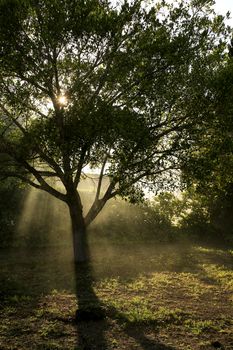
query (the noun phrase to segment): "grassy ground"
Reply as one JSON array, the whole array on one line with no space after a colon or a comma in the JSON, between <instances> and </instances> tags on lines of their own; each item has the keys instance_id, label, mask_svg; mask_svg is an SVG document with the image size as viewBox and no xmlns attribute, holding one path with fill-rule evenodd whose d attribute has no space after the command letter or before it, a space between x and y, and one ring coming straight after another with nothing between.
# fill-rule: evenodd
<instances>
[{"instance_id":1,"label":"grassy ground","mask_svg":"<svg viewBox=\"0 0 233 350\"><path fill-rule=\"evenodd\" d=\"M0 350L47 349L75 349L79 350L110 349L128 350L133 349L162 349L166 350L183 349L189 350L219 348L233 350L233 294L233 251L229 249L218 249L185 245L158 246L154 244L136 245L106 245L92 247L94 281L91 287L97 296L92 300L83 298L87 307L91 302L102 305L106 315L104 320L75 323L74 316L77 305L77 294L75 274L72 262L72 253L70 248L48 248L29 250L16 249L0 251Z\"/></svg>"}]
</instances>

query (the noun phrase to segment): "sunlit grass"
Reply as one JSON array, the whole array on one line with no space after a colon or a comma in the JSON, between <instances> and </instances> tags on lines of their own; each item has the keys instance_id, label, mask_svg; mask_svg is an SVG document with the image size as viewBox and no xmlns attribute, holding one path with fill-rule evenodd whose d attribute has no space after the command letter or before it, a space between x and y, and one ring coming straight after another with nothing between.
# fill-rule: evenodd
<instances>
[{"instance_id":1,"label":"sunlit grass","mask_svg":"<svg viewBox=\"0 0 233 350\"><path fill-rule=\"evenodd\" d=\"M14 283L0 304L0 349L7 350L12 348L21 349L59 349L72 350L77 349L77 327L81 327L89 342L98 341L93 331L97 326L102 327L109 349L147 349L145 337L148 341L148 350L152 346L149 340L172 346L176 349L201 349L201 346L209 346L213 340L219 340L227 349L231 349L230 340L233 328L232 319L232 306L230 298L232 294L232 257L228 250L200 247L175 245L157 246L139 244L129 247L123 245L115 246L109 243L110 248L106 253L106 247L100 244L94 247L93 260L93 269L95 280L92 287L102 304L106 314L106 321L77 326L73 321L77 303L75 292L75 279L68 248L43 250L43 254L35 250L32 254L16 255L5 255L1 260L1 273L11 277ZM5 279L5 285L0 285L6 289L10 281ZM88 298L85 303L90 304Z\"/></svg>"},{"instance_id":2,"label":"sunlit grass","mask_svg":"<svg viewBox=\"0 0 233 350\"><path fill-rule=\"evenodd\" d=\"M223 287L227 290L232 291L233 293L233 270L230 270L224 266L219 266L215 264L211 264L207 265L206 264L201 266L203 267L203 268L206 273L209 277L213 278Z\"/></svg>"}]
</instances>

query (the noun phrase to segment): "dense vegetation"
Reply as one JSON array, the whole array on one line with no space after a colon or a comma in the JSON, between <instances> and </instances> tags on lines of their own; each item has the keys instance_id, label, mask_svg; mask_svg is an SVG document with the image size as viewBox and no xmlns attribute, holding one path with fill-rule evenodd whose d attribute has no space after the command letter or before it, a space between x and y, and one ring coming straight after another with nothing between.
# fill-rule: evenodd
<instances>
[{"instance_id":1,"label":"dense vegetation","mask_svg":"<svg viewBox=\"0 0 233 350\"><path fill-rule=\"evenodd\" d=\"M162 193L140 204L130 204L119 199L111 200L99 217L91 226L89 232L89 238L92 243L106 240L110 242L121 242L127 244L131 244L135 242L143 242L166 243L187 241L199 243L220 244L233 244L232 217L232 188L229 184L227 191L219 191L218 196L200 194L192 188L178 194L168 193ZM66 207L49 196L24 186L18 182L11 181L0 186L0 208L0 221L1 225L0 236L0 247L25 246L43 246L47 245L58 246L64 245L71 240L70 231L71 224ZM86 207L92 199L93 193L84 191L81 196Z\"/></svg>"}]
</instances>

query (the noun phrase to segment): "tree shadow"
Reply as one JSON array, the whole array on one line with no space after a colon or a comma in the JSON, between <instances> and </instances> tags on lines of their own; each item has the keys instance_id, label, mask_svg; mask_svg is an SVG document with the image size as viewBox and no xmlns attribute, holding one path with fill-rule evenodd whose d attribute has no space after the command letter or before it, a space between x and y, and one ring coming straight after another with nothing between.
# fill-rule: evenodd
<instances>
[{"instance_id":1,"label":"tree shadow","mask_svg":"<svg viewBox=\"0 0 233 350\"><path fill-rule=\"evenodd\" d=\"M125 336L132 339L145 350L175 350L175 348L164 344L154 339L150 339L145 334L146 324L135 322L131 322L121 313L114 307L109 307L100 301L94 290L94 281L91 263L84 263L75 265L76 281L76 293L78 304L78 308L74 319L77 329L77 350L106 350L112 348L108 341L107 336L114 324L119 326Z\"/></svg>"},{"instance_id":2,"label":"tree shadow","mask_svg":"<svg viewBox=\"0 0 233 350\"><path fill-rule=\"evenodd\" d=\"M78 338L77 345L77 349L82 350L107 349L107 344L105 339L104 334L107 328L107 323L105 317L104 309L102 304L95 292L93 285L94 281L91 264L89 262L83 263L75 264L76 292L77 301L78 305L75 316L75 322L77 325L77 334Z\"/></svg>"},{"instance_id":3,"label":"tree shadow","mask_svg":"<svg viewBox=\"0 0 233 350\"><path fill-rule=\"evenodd\" d=\"M126 328L126 331L127 335L135 339L136 342L140 345L142 349L147 350L175 350L175 348L171 346L164 344L156 340L150 339L146 336L144 332L144 328L141 325L133 324L131 326Z\"/></svg>"}]
</instances>

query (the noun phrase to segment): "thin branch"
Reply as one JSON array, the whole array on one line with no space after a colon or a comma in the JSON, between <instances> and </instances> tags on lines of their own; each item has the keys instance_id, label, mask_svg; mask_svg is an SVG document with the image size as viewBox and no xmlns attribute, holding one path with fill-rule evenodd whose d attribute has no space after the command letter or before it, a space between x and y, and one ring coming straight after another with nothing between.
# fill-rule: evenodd
<instances>
[{"instance_id":1,"label":"thin branch","mask_svg":"<svg viewBox=\"0 0 233 350\"><path fill-rule=\"evenodd\" d=\"M112 192L118 181L115 178L113 181L113 178L110 182L110 183L102 199L106 200L106 201L111 198L112 198Z\"/></svg>"},{"instance_id":2,"label":"thin branch","mask_svg":"<svg viewBox=\"0 0 233 350\"><path fill-rule=\"evenodd\" d=\"M49 185L36 169L29 164L23 159L16 157L15 159L27 169L37 180L41 185L41 188L47 192L51 194L55 197L65 202L66 202L66 195L58 191Z\"/></svg>"},{"instance_id":3,"label":"thin branch","mask_svg":"<svg viewBox=\"0 0 233 350\"><path fill-rule=\"evenodd\" d=\"M11 114L5 107L2 103L0 103L0 107L4 112L16 126L20 129L23 134L27 133L26 132L26 131L22 125L17 121L17 118L14 118Z\"/></svg>"},{"instance_id":4,"label":"thin branch","mask_svg":"<svg viewBox=\"0 0 233 350\"><path fill-rule=\"evenodd\" d=\"M80 180L81 175L84 162L86 154L86 152L88 148L88 146L86 145L82 147L80 158L79 160L77 169L74 181L74 185L76 189Z\"/></svg>"},{"instance_id":5,"label":"thin branch","mask_svg":"<svg viewBox=\"0 0 233 350\"><path fill-rule=\"evenodd\" d=\"M38 170L38 171L41 176L50 177L58 177L57 173L49 171L42 171Z\"/></svg>"},{"instance_id":6,"label":"thin branch","mask_svg":"<svg viewBox=\"0 0 233 350\"><path fill-rule=\"evenodd\" d=\"M37 184L26 177L20 174L18 174L14 172L7 172L3 171L5 172L0 172L0 177L4 176L0 179L2 180L6 179L10 177L19 178L19 179L33 187L37 188L38 189L42 189L42 187L38 184Z\"/></svg>"},{"instance_id":7,"label":"thin branch","mask_svg":"<svg viewBox=\"0 0 233 350\"><path fill-rule=\"evenodd\" d=\"M42 150L36 141L35 141L34 145L36 150L42 159L44 159L50 166L50 167L54 169L58 176L61 180L64 185L64 175L59 165L50 157L46 154ZM25 136L28 136L28 133L26 129L18 122L16 118L14 118L8 110L1 104L0 105L0 106L2 109L14 123L20 130Z\"/></svg>"},{"instance_id":8,"label":"thin branch","mask_svg":"<svg viewBox=\"0 0 233 350\"><path fill-rule=\"evenodd\" d=\"M107 78L111 68L111 65L114 59L115 59L115 55L116 55L121 46L128 37L127 35L119 42L112 43L112 50L109 52L108 52L110 48L111 44L111 42L108 43L108 46L105 55L108 55L106 62L105 60L106 66L106 67L103 73L99 78L99 83L96 89L91 97L89 102L90 106L91 106L93 102L100 92L104 86L107 80ZM104 55L101 56L104 57ZM129 36L130 37L131 33ZM104 59L103 62L104 64Z\"/></svg>"},{"instance_id":9,"label":"thin branch","mask_svg":"<svg viewBox=\"0 0 233 350\"><path fill-rule=\"evenodd\" d=\"M41 186L41 189L51 194L55 197L65 202L66 202L67 198L66 195L58 191L47 183L43 177L38 170L37 170L32 166L24 159L17 155L15 151L9 143L7 144L5 140L1 137L2 143L0 146L2 146L2 151L7 154L9 155L19 164L31 174L34 176Z\"/></svg>"},{"instance_id":10,"label":"thin branch","mask_svg":"<svg viewBox=\"0 0 233 350\"><path fill-rule=\"evenodd\" d=\"M27 77L21 73L18 73L18 75L16 75L16 77L22 80L27 82L42 92L49 96L50 96L50 91L45 88L38 83L32 78Z\"/></svg>"},{"instance_id":11,"label":"thin branch","mask_svg":"<svg viewBox=\"0 0 233 350\"><path fill-rule=\"evenodd\" d=\"M139 175L127 184L116 190L117 191L112 192L109 198L112 198L121 193L121 192L126 190L136 183L141 179L145 177L150 176L158 175L162 173L172 169L177 169L173 166L169 166L171 167L161 169L157 171L153 172L150 171L146 172L143 173Z\"/></svg>"},{"instance_id":12,"label":"thin branch","mask_svg":"<svg viewBox=\"0 0 233 350\"><path fill-rule=\"evenodd\" d=\"M58 68L57 67L57 61L56 48L54 48L53 51L52 63L54 71L55 83L57 93L59 96L61 92L59 80Z\"/></svg>"},{"instance_id":13,"label":"thin branch","mask_svg":"<svg viewBox=\"0 0 233 350\"><path fill-rule=\"evenodd\" d=\"M106 203L111 197L112 190L114 189L116 182L115 180L112 180L109 185L104 195L101 199L95 199L84 220L87 226L92 222L102 209Z\"/></svg>"},{"instance_id":14,"label":"thin branch","mask_svg":"<svg viewBox=\"0 0 233 350\"><path fill-rule=\"evenodd\" d=\"M105 156L101 169L99 177L99 179L96 193L95 200L98 200L99 198L99 197L101 190L102 182L104 174L104 171L108 157L109 156Z\"/></svg>"}]
</instances>

